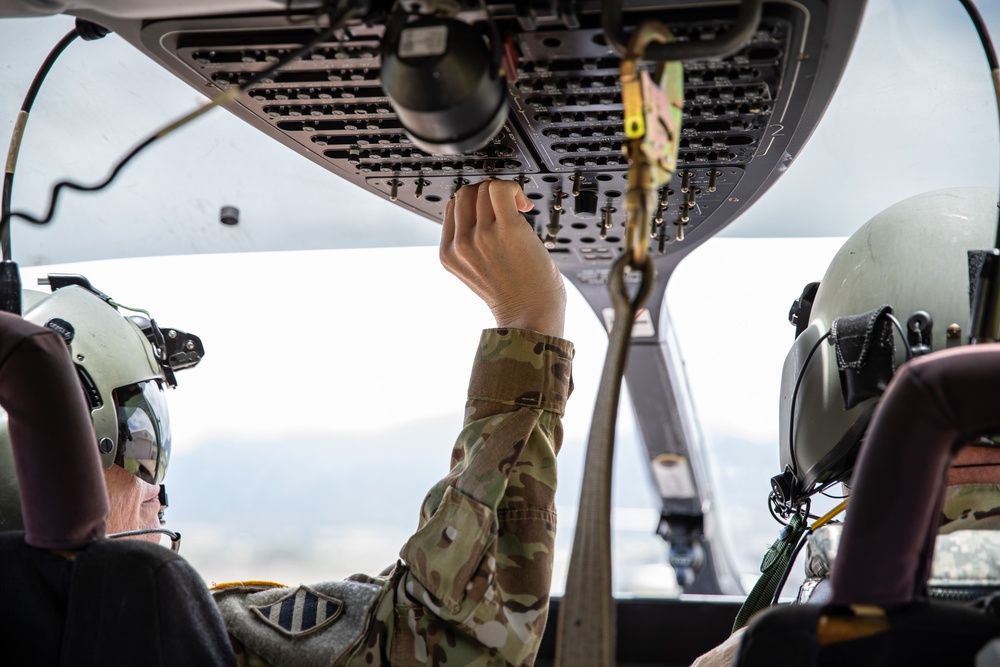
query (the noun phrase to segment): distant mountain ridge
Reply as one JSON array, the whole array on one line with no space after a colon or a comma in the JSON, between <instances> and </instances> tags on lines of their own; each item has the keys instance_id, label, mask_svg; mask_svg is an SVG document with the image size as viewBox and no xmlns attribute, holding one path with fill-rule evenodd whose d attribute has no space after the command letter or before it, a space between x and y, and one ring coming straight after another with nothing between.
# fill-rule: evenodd
<instances>
[{"instance_id":1,"label":"distant mountain ridge","mask_svg":"<svg viewBox=\"0 0 1000 667\"><path fill-rule=\"evenodd\" d=\"M179 453L171 459L167 483L170 505L168 520L180 531L186 521L219 523L236 529L253 530L260 527L287 528L300 523L304 530L325 525L373 521L415 527L420 504L431 485L447 473L452 445L461 425L445 419L413 424L404 428L368 435L341 435L281 441L208 442L189 453Z\"/></svg>"}]
</instances>

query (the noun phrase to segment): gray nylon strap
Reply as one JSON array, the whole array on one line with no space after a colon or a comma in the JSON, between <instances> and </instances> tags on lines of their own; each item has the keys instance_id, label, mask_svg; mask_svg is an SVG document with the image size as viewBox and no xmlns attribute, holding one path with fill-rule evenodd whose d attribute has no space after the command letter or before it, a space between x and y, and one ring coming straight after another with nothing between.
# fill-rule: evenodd
<instances>
[{"instance_id":1,"label":"gray nylon strap","mask_svg":"<svg viewBox=\"0 0 1000 667\"><path fill-rule=\"evenodd\" d=\"M635 299L629 297L625 284L625 273L632 256L626 251L615 263L609 274L609 286L615 317L589 436L579 509L565 592L560 605L557 635L555 663L557 667L613 667L615 663L615 609L612 595L610 528L611 481L615 430L622 379L625 369L635 315L648 297L655 282L653 262L648 259L641 271L642 278Z\"/></svg>"}]
</instances>

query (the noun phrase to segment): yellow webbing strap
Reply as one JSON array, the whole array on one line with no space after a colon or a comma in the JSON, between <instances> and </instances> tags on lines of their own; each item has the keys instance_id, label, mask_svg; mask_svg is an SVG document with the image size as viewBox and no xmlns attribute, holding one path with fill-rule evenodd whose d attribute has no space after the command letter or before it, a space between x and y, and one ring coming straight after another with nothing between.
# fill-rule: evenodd
<instances>
[{"instance_id":1,"label":"yellow webbing strap","mask_svg":"<svg viewBox=\"0 0 1000 667\"><path fill-rule=\"evenodd\" d=\"M233 582L213 583L209 586L209 591L219 591L234 588L254 587L267 588L283 588L288 587L284 584L263 580L249 580Z\"/></svg>"}]
</instances>

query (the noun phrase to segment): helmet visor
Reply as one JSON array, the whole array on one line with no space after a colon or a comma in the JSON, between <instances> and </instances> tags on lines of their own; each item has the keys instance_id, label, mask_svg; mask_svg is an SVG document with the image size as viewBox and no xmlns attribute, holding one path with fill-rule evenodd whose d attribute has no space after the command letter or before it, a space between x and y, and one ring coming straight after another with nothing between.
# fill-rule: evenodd
<instances>
[{"instance_id":1,"label":"helmet visor","mask_svg":"<svg viewBox=\"0 0 1000 667\"><path fill-rule=\"evenodd\" d=\"M170 453L171 437L169 418L162 380L149 380L113 390L119 426L119 440L115 463L150 484L160 484L164 478Z\"/></svg>"}]
</instances>

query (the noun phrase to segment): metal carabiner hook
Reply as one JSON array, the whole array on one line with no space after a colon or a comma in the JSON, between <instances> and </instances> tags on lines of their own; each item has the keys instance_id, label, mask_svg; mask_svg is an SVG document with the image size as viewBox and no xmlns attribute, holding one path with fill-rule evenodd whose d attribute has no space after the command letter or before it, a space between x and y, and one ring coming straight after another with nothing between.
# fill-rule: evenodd
<instances>
[{"instance_id":1,"label":"metal carabiner hook","mask_svg":"<svg viewBox=\"0 0 1000 667\"><path fill-rule=\"evenodd\" d=\"M675 168L680 126L680 106L683 100L682 70L679 63L671 63L668 77L664 78L665 69L658 70L657 80L666 83L666 92L650 77L649 73L638 69L638 64L649 44L670 41L672 36L667 27L655 21L646 21L639 26L633 34L620 67L627 155L629 160L628 189L626 196L626 245L633 257L633 267L642 266L648 257L653 211L657 203L659 189L667 184Z\"/></svg>"}]
</instances>

